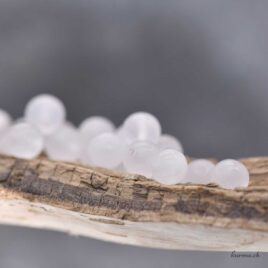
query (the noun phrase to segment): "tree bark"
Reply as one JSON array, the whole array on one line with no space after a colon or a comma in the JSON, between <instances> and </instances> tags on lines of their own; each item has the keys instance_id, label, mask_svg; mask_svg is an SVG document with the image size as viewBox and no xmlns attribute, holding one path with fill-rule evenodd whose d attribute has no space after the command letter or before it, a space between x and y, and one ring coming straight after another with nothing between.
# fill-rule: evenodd
<instances>
[{"instance_id":1,"label":"tree bark","mask_svg":"<svg viewBox=\"0 0 268 268\"><path fill-rule=\"evenodd\" d=\"M250 172L250 187L233 190L222 189L213 184L207 185L179 184L172 186L166 186L141 176L92 167L88 167L76 164L51 161L43 157L33 160L23 160L5 156L0 156L0 223L52 229L117 242L135 245L173 249L226 250L251 250L268 251L268 158L264 157L250 158L241 160L248 168Z\"/></svg>"}]
</instances>

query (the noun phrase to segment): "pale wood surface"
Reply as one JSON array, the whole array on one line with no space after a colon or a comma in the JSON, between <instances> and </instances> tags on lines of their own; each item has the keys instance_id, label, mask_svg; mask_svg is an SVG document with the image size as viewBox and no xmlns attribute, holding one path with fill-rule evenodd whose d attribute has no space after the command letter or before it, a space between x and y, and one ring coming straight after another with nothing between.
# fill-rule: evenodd
<instances>
[{"instance_id":1,"label":"pale wood surface","mask_svg":"<svg viewBox=\"0 0 268 268\"><path fill-rule=\"evenodd\" d=\"M141 176L126 174L103 169L81 166L68 163L55 162L42 158L29 161L0 156L0 223L50 229L116 242L135 245L171 249L226 250L253 250L268 251L268 158L253 158L241 160L248 166L251 176L250 185L247 189L226 190L213 185L200 185L180 184L173 186L165 186Z\"/></svg>"}]
</instances>

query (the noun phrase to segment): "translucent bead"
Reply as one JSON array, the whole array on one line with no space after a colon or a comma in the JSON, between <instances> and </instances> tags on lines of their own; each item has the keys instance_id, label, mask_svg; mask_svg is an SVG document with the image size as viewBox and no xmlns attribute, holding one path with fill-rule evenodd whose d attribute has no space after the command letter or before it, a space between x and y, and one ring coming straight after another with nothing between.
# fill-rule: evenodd
<instances>
[{"instance_id":1,"label":"translucent bead","mask_svg":"<svg viewBox=\"0 0 268 268\"><path fill-rule=\"evenodd\" d=\"M150 114L145 112L136 112L138 113L134 113L127 117L123 124L122 129L122 134L125 138L128 144L130 144L136 141L146 141L157 144L161 134L161 126L157 118Z\"/></svg>"},{"instance_id":2,"label":"translucent bead","mask_svg":"<svg viewBox=\"0 0 268 268\"><path fill-rule=\"evenodd\" d=\"M123 126L122 125L118 127L115 132L116 132L116 133L119 137L120 138L126 142L127 143L129 142L127 141L123 131Z\"/></svg>"},{"instance_id":3,"label":"translucent bead","mask_svg":"<svg viewBox=\"0 0 268 268\"><path fill-rule=\"evenodd\" d=\"M119 138L116 134L112 133L103 133L92 139L87 146L86 151L85 161L91 164L102 167L109 168L114 168L120 165L122 162L126 152L126 146Z\"/></svg>"},{"instance_id":4,"label":"translucent bead","mask_svg":"<svg viewBox=\"0 0 268 268\"><path fill-rule=\"evenodd\" d=\"M66 114L65 108L62 102L57 98L51 95L46 94L42 94L35 97L30 100L26 106L25 111L25 120L30 123L39 128L42 134L46 136L51 134L57 130L64 123Z\"/></svg>"},{"instance_id":5,"label":"translucent bead","mask_svg":"<svg viewBox=\"0 0 268 268\"><path fill-rule=\"evenodd\" d=\"M185 182L195 183L200 184L207 184L211 182L210 180L211 178L211 173L213 169L216 166L212 162L206 159L199 159L192 161L188 166L187 174L186 177Z\"/></svg>"},{"instance_id":6,"label":"translucent bead","mask_svg":"<svg viewBox=\"0 0 268 268\"><path fill-rule=\"evenodd\" d=\"M158 152L157 147L153 144L148 142L142 141L138 141L131 144L128 149L125 157L123 161L124 165L126 171L130 173L139 174L148 177L152 177L152 163Z\"/></svg>"},{"instance_id":7,"label":"translucent bead","mask_svg":"<svg viewBox=\"0 0 268 268\"><path fill-rule=\"evenodd\" d=\"M83 121L82 122L79 127L79 130L82 135L83 141L86 142L90 141L93 138L103 133L108 132L114 132L115 128L114 124L108 119L104 117L100 116L93 116L88 118Z\"/></svg>"},{"instance_id":8,"label":"translucent bead","mask_svg":"<svg viewBox=\"0 0 268 268\"><path fill-rule=\"evenodd\" d=\"M11 121L11 116L5 111L0 109L0 136L3 135L6 130L10 127L11 123L12 119Z\"/></svg>"},{"instance_id":9,"label":"translucent bead","mask_svg":"<svg viewBox=\"0 0 268 268\"><path fill-rule=\"evenodd\" d=\"M174 149L178 150L178 151L183 153L183 149L182 145L174 136L166 134L162 134L160 138L158 144L159 149L161 150L170 149Z\"/></svg>"},{"instance_id":10,"label":"translucent bead","mask_svg":"<svg viewBox=\"0 0 268 268\"><path fill-rule=\"evenodd\" d=\"M228 189L234 189L238 187L247 187L249 183L249 173L246 167L240 162L235 160L229 159L222 161L218 163L212 172L211 177L212 181L219 185L221 187Z\"/></svg>"},{"instance_id":11,"label":"translucent bead","mask_svg":"<svg viewBox=\"0 0 268 268\"><path fill-rule=\"evenodd\" d=\"M0 148L1 152L15 157L27 159L31 159L37 157L42 151L44 147L43 137L42 136L38 129L31 125L27 123L18 123L10 127L1 140Z\"/></svg>"},{"instance_id":12,"label":"translucent bead","mask_svg":"<svg viewBox=\"0 0 268 268\"><path fill-rule=\"evenodd\" d=\"M178 151L173 149L167 149L162 151L161 151L156 158L153 163L153 178L161 183L169 185L179 183L185 178L187 170L187 161L184 155Z\"/></svg>"},{"instance_id":13,"label":"translucent bead","mask_svg":"<svg viewBox=\"0 0 268 268\"><path fill-rule=\"evenodd\" d=\"M47 154L50 159L61 161L70 161L68 162L76 161L79 159L81 152L81 139L80 135L78 131L74 126L69 123L67 123L62 126L55 132L51 135L46 138L45 141L45 149Z\"/></svg>"}]
</instances>

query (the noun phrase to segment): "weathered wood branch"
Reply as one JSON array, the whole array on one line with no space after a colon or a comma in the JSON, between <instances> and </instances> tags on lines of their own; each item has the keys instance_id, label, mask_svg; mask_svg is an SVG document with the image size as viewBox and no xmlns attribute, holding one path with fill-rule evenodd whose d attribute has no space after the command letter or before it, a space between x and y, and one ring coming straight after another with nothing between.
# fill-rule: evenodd
<instances>
[{"instance_id":1,"label":"weathered wood branch","mask_svg":"<svg viewBox=\"0 0 268 268\"><path fill-rule=\"evenodd\" d=\"M202 185L180 184L172 186L165 186L141 176L123 173L97 168L87 167L75 164L50 161L44 157L29 161L4 156L0 156L0 223L22 225L30 227L47 228L118 242L136 245L174 249L227 250L253 250L268 251L268 158L263 157L246 159L242 160L249 170L251 175L249 188L244 189L228 190L219 188L215 185Z\"/></svg>"}]
</instances>

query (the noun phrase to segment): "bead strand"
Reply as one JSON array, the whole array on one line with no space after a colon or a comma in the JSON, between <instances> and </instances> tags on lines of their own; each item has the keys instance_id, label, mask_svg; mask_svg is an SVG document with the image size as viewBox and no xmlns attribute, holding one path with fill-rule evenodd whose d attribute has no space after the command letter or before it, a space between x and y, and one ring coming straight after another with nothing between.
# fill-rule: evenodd
<instances>
[{"instance_id":1,"label":"bead strand","mask_svg":"<svg viewBox=\"0 0 268 268\"><path fill-rule=\"evenodd\" d=\"M224 160L215 165L211 161L204 159L199 159L188 162L183 152L182 144L175 137L168 134L162 134L162 129L159 120L151 114L144 112L136 112L127 117L121 126L117 127L108 119L101 116L92 116L83 120L78 129L66 120L66 108L60 99L48 94L42 94L31 99L26 105L23 117L12 122L11 116L6 112L0 109L0 152L15 157L27 159L32 159L45 152L50 159L60 161L79 162L85 164L107 168L124 170L130 173L140 174L164 184L170 185L180 183L186 183L203 184L214 183L223 188L232 189L239 187L247 187L249 183L249 173L246 167L238 161L230 159Z\"/></svg>"}]
</instances>

